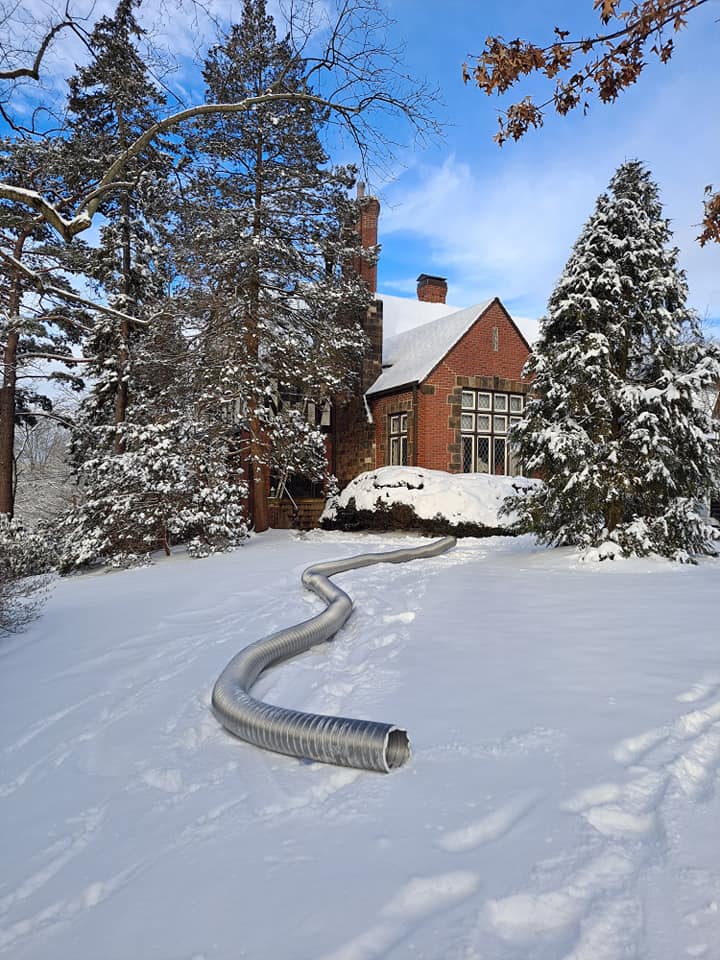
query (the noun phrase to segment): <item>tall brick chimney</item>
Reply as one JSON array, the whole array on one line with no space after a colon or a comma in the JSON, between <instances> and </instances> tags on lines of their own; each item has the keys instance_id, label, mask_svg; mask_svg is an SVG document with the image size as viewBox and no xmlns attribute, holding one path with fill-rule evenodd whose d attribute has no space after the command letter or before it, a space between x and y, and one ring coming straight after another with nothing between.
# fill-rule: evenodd
<instances>
[{"instance_id":1,"label":"tall brick chimney","mask_svg":"<svg viewBox=\"0 0 720 960\"><path fill-rule=\"evenodd\" d=\"M358 229L361 244L363 248L375 248L378 243L378 224L380 209L380 204L377 198L372 196L365 196L365 186L364 182L359 182L357 188L357 195L360 211ZM377 264L370 264L358 258L356 265L356 271L366 284L373 295L377 292Z\"/></svg>"},{"instance_id":2,"label":"tall brick chimney","mask_svg":"<svg viewBox=\"0 0 720 960\"><path fill-rule=\"evenodd\" d=\"M445 304L447 292L447 282L446 278L421 273L417 279L417 296L419 301L426 302Z\"/></svg>"}]
</instances>

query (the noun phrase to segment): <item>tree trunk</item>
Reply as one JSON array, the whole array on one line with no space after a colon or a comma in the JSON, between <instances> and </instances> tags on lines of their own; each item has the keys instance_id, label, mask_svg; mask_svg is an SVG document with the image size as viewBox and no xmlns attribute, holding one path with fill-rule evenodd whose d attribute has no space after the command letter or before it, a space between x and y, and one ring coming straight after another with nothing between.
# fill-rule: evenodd
<instances>
[{"instance_id":1,"label":"tree trunk","mask_svg":"<svg viewBox=\"0 0 720 960\"><path fill-rule=\"evenodd\" d=\"M3 381L0 390L0 513L12 517L14 509L14 455L15 421L16 362L19 337L17 331L9 331L3 355Z\"/></svg>"},{"instance_id":2,"label":"tree trunk","mask_svg":"<svg viewBox=\"0 0 720 960\"><path fill-rule=\"evenodd\" d=\"M129 375L129 344L130 328L128 320L121 320L120 325L120 343L118 357L119 380L116 389L114 419L115 432L113 448L115 454L125 453L125 439L122 427L126 419L129 399L128 379ZM124 299L122 312L127 312L130 304L131 272L130 217L129 196L123 192L122 201L123 231L122 256L122 287Z\"/></svg>"},{"instance_id":3,"label":"tree trunk","mask_svg":"<svg viewBox=\"0 0 720 960\"><path fill-rule=\"evenodd\" d=\"M261 422L253 415L250 420L250 444L249 459L251 466L249 481L249 497L255 532L263 532L269 528L268 479L268 451ZM249 289L249 302L246 346L248 357L256 367L259 354L259 313L260 291L260 269L259 254L255 252L252 259ZM260 137L256 147L256 163L253 232L253 236L259 236L261 231L261 208L263 200L263 143ZM257 398L251 394L251 402L256 404Z\"/></svg>"},{"instance_id":4,"label":"tree trunk","mask_svg":"<svg viewBox=\"0 0 720 960\"><path fill-rule=\"evenodd\" d=\"M15 490L14 479L15 462L14 457L16 400L17 368L17 356L19 341L19 333L17 328L13 329L11 324L19 322L22 294L20 277L16 275L11 281L8 298L8 314L10 325L3 354L2 385L0 389L0 514L6 514L12 518L14 511ZM17 238L13 252L14 258L20 261L28 234L24 230Z\"/></svg>"},{"instance_id":5,"label":"tree trunk","mask_svg":"<svg viewBox=\"0 0 720 960\"><path fill-rule=\"evenodd\" d=\"M248 479L248 488L249 510L255 532L265 532L269 527L269 506L267 494L267 487L268 469L266 464L254 463L249 460Z\"/></svg>"},{"instance_id":6,"label":"tree trunk","mask_svg":"<svg viewBox=\"0 0 720 960\"><path fill-rule=\"evenodd\" d=\"M622 521L624 517L624 503L620 500L614 500L607 503L604 510L604 524L609 533L612 533Z\"/></svg>"}]
</instances>

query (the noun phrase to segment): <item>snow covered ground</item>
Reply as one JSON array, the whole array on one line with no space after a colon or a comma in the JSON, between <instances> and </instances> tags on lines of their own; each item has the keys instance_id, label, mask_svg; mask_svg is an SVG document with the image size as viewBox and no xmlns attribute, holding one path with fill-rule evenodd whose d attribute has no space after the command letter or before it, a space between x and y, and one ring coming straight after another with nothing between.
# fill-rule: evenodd
<instances>
[{"instance_id":1,"label":"snow covered ground","mask_svg":"<svg viewBox=\"0 0 720 960\"><path fill-rule=\"evenodd\" d=\"M221 730L208 709L212 683L231 655L243 645L320 607L299 585L299 573L310 562L411 543L403 536L272 532L233 554L196 562L179 555L148 570L84 576L59 582L40 622L0 646L0 824L0 956L21 960L372 960L482 960L673 960L720 957L720 656L718 648L719 562L707 561L692 569L644 560L582 565L569 552L538 549L527 538L464 540L448 555L394 567L373 567L337 577L356 600L356 613L335 641L270 672L255 688L262 697L287 706L392 721L409 728L414 752L409 764L387 776L295 761L244 745Z\"/></svg>"}]
</instances>

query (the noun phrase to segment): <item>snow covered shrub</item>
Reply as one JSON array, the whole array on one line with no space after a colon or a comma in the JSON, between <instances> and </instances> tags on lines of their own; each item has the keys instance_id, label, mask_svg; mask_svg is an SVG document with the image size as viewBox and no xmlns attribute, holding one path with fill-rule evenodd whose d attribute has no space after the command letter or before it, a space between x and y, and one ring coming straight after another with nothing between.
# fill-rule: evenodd
<instances>
[{"instance_id":1,"label":"snow covered shrub","mask_svg":"<svg viewBox=\"0 0 720 960\"><path fill-rule=\"evenodd\" d=\"M190 422L175 421L138 427L125 426L126 450L122 453L86 459L79 469L83 501L61 519L61 527L64 537L61 565L63 572L96 562L105 562L117 567L147 562L152 552L163 548L168 555L172 544L186 543L192 556L203 556L238 545L247 535L245 508L246 485L238 480L229 467L230 452L221 442L205 446Z\"/></svg>"},{"instance_id":2,"label":"snow covered shrub","mask_svg":"<svg viewBox=\"0 0 720 960\"><path fill-rule=\"evenodd\" d=\"M57 562L57 551L55 542L50 539L49 532L39 526L33 529L26 526L17 518L10 519L6 514L0 514L0 553L4 566L5 575L15 578L28 577L47 573L55 567Z\"/></svg>"},{"instance_id":3,"label":"snow covered shrub","mask_svg":"<svg viewBox=\"0 0 720 960\"><path fill-rule=\"evenodd\" d=\"M18 578L13 575L5 559L0 556L0 637L19 631L38 616L47 596L48 577L34 577Z\"/></svg>"},{"instance_id":4,"label":"snow covered shrub","mask_svg":"<svg viewBox=\"0 0 720 960\"><path fill-rule=\"evenodd\" d=\"M320 524L324 529L359 530L415 530L434 535L481 537L511 534L512 517L499 517L499 510L508 494L513 493L522 498L523 492L533 489L538 483L524 478L497 477L480 474L452 475L446 472L414 467L385 467L359 475L340 494L328 499Z\"/></svg>"},{"instance_id":5,"label":"snow covered shrub","mask_svg":"<svg viewBox=\"0 0 720 960\"><path fill-rule=\"evenodd\" d=\"M531 474L537 472L546 481L527 497L510 497L506 507L520 515L519 529L534 530L540 541L551 545L574 544L590 549L596 557L655 554L681 560L713 550L712 540L718 534L695 506L717 487L720 476L720 459L706 396L720 376L720 350L703 338L697 317L687 305L687 283L677 264L678 250L666 247L672 232L664 219L656 185L637 160L621 165L583 230L553 294L526 372L535 376L535 394L514 434L515 451Z\"/></svg>"},{"instance_id":6,"label":"snow covered shrub","mask_svg":"<svg viewBox=\"0 0 720 960\"><path fill-rule=\"evenodd\" d=\"M49 577L44 575L53 565L54 557L43 536L27 529L19 521L11 519L3 514L0 518L0 636L19 630L38 615L47 595Z\"/></svg>"}]
</instances>

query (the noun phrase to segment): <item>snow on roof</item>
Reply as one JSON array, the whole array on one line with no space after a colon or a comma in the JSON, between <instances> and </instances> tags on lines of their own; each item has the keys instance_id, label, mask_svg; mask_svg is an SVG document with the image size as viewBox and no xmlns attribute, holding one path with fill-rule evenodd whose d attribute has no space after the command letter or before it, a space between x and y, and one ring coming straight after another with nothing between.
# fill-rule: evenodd
<instances>
[{"instance_id":1,"label":"snow on roof","mask_svg":"<svg viewBox=\"0 0 720 960\"><path fill-rule=\"evenodd\" d=\"M368 396L424 380L448 352L467 331L493 301L488 301L438 317L395 336L383 340L383 372L367 392ZM411 305L423 307L433 306L452 311L452 307L440 304L427 304L408 300ZM383 295L383 320L386 299ZM396 301L402 298L391 298Z\"/></svg>"},{"instance_id":2,"label":"snow on roof","mask_svg":"<svg viewBox=\"0 0 720 960\"><path fill-rule=\"evenodd\" d=\"M393 337L410 329L456 312L463 308L442 303L424 302L416 299L385 294L378 294L377 298L383 302L383 328L385 332L385 339Z\"/></svg>"},{"instance_id":3,"label":"snow on roof","mask_svg":"<svg viewBox=\"0 0 720 960\"><path fill-rule=\"evenodd\" d=\"M532 347L539 340L539 329L540 321L534 318L517 316L513 315L512 318L516 326L525 338L528 344Z\"/></svg>"}]
</instances>

